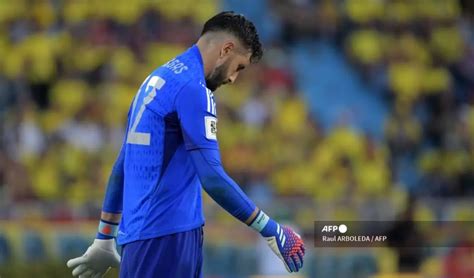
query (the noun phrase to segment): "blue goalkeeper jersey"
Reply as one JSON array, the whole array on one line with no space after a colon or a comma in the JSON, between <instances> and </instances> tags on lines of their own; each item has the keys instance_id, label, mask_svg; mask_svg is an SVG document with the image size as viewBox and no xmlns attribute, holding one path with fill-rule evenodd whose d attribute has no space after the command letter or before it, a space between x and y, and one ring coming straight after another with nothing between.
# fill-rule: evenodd
<instances>
[{"instance_id":1,"label":"blue goalkeeper jersey","mask_svg":"<svg viewBox=\"0 0 474 278\"><path fill-rule=\"evenodd\" d=\"M188 151L199 148L218 149L216 107L212 92L206 88L202 57L197 46L195 44L185 52L153 71L145 80L137 92L129 112L126 136L124 143L124 182L122 219L119 226L118 243L125 244L133 241L147 239L194 229L205 224L202 210L201 185Z\"/></svg>"}]
</instances>

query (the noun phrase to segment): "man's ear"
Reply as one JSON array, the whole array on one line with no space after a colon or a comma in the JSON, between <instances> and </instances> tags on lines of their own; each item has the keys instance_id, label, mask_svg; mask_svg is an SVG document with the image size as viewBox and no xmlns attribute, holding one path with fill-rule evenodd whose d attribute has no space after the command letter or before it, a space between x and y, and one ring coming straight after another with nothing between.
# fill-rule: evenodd
<instances>
[{"instance_id":1,"label":"man's ear","mask_svg":"<svg viewBox=\"0 0 474 278\"><path fill-rule=\"evenodd\" d=\"M222 58L230 54L234 48L235 46L234 42L230 41L226 41L222 46L220 53L220 58Z\"/></svg>"}]
</instances>

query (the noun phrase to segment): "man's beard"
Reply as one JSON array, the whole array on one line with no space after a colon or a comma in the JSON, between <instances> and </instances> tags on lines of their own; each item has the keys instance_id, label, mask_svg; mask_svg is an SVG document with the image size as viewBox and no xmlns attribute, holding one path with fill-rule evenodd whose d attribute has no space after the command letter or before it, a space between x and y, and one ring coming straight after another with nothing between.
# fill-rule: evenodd
<instances>
[{"instance_id":1,"label":"man's beard","mask_svg":"<svg viewBox=\"0 0 474 278\"><path fill-rule=\"evenodd\" d=\"M224 84L228 83L227 80L226 74L228 67L228 63L224 63L216 68L207 78L206 76L206 84L207 88L213 91L217 90L217 88Z\"/></svg>"}]
</instances>

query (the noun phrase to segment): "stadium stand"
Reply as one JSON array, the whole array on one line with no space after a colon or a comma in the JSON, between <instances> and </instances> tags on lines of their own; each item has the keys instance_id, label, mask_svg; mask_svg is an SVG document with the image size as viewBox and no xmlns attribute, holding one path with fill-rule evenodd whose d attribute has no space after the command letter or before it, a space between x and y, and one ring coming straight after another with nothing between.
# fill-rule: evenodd
<instances>
[{"instance_id":1,"label":"stadium stand","mask_svg":"<svg viewBox=\"0 0 474 278\"><path fill-rule=\"evenodd\" d=\"M46 271L42 266L14 269L7 266L19 261L42 264L63 273L48 262L80 254L89 243L100 209L106 182L123 137L125 119L131 101L138 87L150 71L194 43L203 22L222 8L243 12L256 23L266 47L264 60L244 72L235 86L224 87L217 93L220 147L224 164L229 173L257 203L282 219L296 224L309 243L316 219L371 220L394 220L410 208L414 209L410 220L474 220L473 200L474 195L474 32L472 11L466 11L468 1L442 0L385 1L355 0L286 1L216 0L157 1L133 0L107 1L0 1L0 276L15 277L24 271ZM311 250L303 274L309 277L385 277L402 270L430 277L472 277L474 270L456 262L473 256L455 248L463 240L473 243L472 236L423 253L415 265L405 264L403 251L389 248L322 252ZM205 277L246 277L261 271L264 259L248 257L250 244L244 242L257 240L249 231L243 239L228 237L238 224L206 197L207 235ZM52 238L60 238L61 244L53 244Z\"/></svg>"}]
</instances>

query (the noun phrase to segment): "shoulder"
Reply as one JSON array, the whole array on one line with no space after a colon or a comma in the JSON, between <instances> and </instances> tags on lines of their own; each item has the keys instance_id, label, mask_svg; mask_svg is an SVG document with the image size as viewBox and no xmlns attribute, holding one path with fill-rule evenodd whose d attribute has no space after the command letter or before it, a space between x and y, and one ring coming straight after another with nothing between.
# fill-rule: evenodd
<instances>
[{"instance_id":1,"label":"shoulder","mask_svg":"<svg viewBox=\"0 0 474 278\"><path fill-rule=\"evenodd\" d=\"M198 56L197 47L193 46L186 51L182 53L176 57L172 59L160 67L168 74L174 77L173 78L177 80L186 82L190 80L199 80L204 78L203 66L201 61Z\"/></svg>"},{"instance_id":2,"label":"shoulder","mask_svg":"<svg viewBox=\"0 0 474 278\"><path fill-rule=\"evenodd\" d=\"M197 77L202 77L203 73L202 64L197 59L195 53L194 55L192 47L185 52L162 65L161 67L166 70L168 74L172 75L175 78L179 80L184 80L182 79L188 80L191 78L193 79Z\"/></svg>"},{"instance_id":3,"label":"shoulder","mask_svg":"<svg viewBox=\"0 0 474 278\"><path fill-rule=\"evenodd\" d=\"M184 84L178 94L179 94L183 97L195 99L199 99L203 100L207 98L208 92L206 87L201 80L191 78Z\"/></svg>"},{"instance_id":4,"label":"shoulder","mask_svg":"<svg viewBox=\"0 0 474 278\"><path fill-rule=\"evenodd\" d=\"M193 72L191 69L185 70L184 67L178 66L180 65L175 66L174 60L171 61L161 66L156 73L164 78L167 82L169 81L177 92L192 90L195 91L199 90L200 91L205 91L205 86L200 85L204 82L199 78L199 75Z\"/></svg>"},{"instance_id":5,"label":"shoulder","mask_svg":"<svg viewBox=\"0 0 474 278\"><path fill-rule=\"evenodd\" d=\"M181 76L179 75L186 76L191 70L192 72L193 66L186 60L188 59L182 59L184 58L177 56L179 57L174 58L161 66L166 69L167 69L171 72L170 73L174 74L177 79Z\"/></svg>"},{"instance_id":6,"label":"shoulder","mask_svg":"<svg viewBox=\"0 0 474 278\"><path fill-rule=\"evenodd\" d=\"M178 94L177 98L177 102L179 106L185 105L188 107L192 107L197 110L204 111L215 116L216 114L216 104L212 92L206 87L202 81L196 80L192 80L182 88Z\"/></svg>"}]
</instances>

